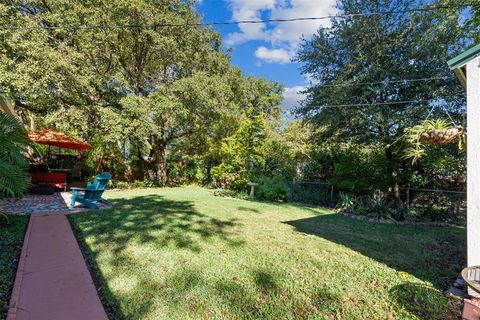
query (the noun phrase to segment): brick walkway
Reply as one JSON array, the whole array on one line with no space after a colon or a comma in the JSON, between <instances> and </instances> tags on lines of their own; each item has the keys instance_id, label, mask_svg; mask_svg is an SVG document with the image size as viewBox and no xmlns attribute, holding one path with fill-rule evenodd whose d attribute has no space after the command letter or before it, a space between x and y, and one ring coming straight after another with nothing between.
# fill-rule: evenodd
<instances>
[{"instance_id":1,"label":"brick walkway","mask_svg":"<svg viewBox=\"0 0 480 320\"><path fill-rule=\"evenodd\" d=\"M35 195L33 194L27 195L22 198L12 198L0 199L0 206L4 212L15 214L31 214L33 215L49 213L69 213L85 211L90 209L83 207L78 203L76 204L75 209L71 210L69 208L71 196L71 192L56 192L52 195ZM97 203L101 209L107 209L112 207L108 203L102 202Z\"/></svg>"},{"instance_id":2,"label":"brick walkway","mask_svg":"<svg viewBox=\"0 0 480 320\"><path fill-rule=\"evenodd\" d=\"M7 320L17 320L30 319L41 320L46 319L50 320L65 319L74 320L87 319L92 320L108 318L98 296L90 274L66 216L62 214L55 215L31 216L24 241L13 290Z\"/></svg>"}]
</instances>

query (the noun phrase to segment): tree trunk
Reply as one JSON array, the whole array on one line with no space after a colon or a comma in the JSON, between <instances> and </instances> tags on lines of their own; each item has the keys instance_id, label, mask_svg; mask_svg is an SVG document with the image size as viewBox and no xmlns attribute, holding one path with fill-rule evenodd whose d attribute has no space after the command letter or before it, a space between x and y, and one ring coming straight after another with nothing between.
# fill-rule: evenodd
<instances>
[{"instance_id":1,"label":"tree trunk","mask_svg":"<svg viewBox=\"0 0 480 320\"><path fill-rule=\"evenodd\" d=\"M154 151L155 166L156 174L156 179L159 185L163 186L167 183L167 144L163 141L158 140L156 139L153 145Z\"/></svg>"}]
</instances>

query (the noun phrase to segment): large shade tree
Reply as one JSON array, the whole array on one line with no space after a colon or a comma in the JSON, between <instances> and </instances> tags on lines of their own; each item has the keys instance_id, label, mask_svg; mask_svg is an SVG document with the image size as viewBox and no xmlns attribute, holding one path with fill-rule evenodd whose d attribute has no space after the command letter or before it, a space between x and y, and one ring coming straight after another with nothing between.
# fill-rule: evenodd
<instances>
[{"instance_id":1,"label":"large shade tree","mask_svg":"<svg viewBox=\"0 0 480 320\"><path fill-rule=\"evenodd\" d=\"M384 14L367 14L376 12L405 11L412 7L412 2L407 0L340 0L337 7L342 13L349 14L361 12L367 16L350 16L332 19L331 27L321 27L314 36L304 42L296 60L303 64L302 71L314 81L307 89L307 99L297 113L320 128L316 134L317 141L323 144L330 142L348 142L356 145L374 146L382 149L387 163L383 179L389 183L394 195L398 198L398 188L411 164L402 159L402 144L398 142L405 129L425 118L434 104L433 116L447 117L442 110L447 108L453 116L458 115L464 105L465 98L457 81L446 65L447 59L461 49L461 32L458 12L440 9L415 12ZM431 79L426 81L404 81L404 79Z\"/></svg>"},{"instance_id":2,"label":"large shade tree","mask_svg":"<svg viewBox=\"0 0 480 320\"><path fill-rule=\"evenodd\" d=\"M208 27L203 27L193 1L173 0L154 0L36 1L10 0L0 4L0 24L10 28L0 30L0 87L10 95L24 120L34 119L33 115L47 115L42 121L93 140L99 144L110 146L122 153L127 139L130 143L131 153L143 164L149 177L164 185L167 179L167 154L176 143L189 137L213 136L218 129L213 126L218 121L230 120L238 124L246 106L241 98L248 94L248 80L230 64L230 58L222 49L220 36ZM262 104L262 97L258 97L258 105Z\"/></svg>"}]
</instances>

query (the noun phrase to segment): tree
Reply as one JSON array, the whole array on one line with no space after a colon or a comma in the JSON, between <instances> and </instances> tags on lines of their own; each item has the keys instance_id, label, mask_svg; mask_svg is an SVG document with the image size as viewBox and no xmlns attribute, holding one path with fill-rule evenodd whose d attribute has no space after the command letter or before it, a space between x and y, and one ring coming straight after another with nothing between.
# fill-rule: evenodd
<instances>
[{"instance_id":1,"label":"tree","mask_svg":"<svg viewBox=\"0 0 480 320\"><path fill-rule=\"evenodd\" d=\"M168 148L179 139L197 134L201 134L209 131L215 121L219 120L222 114L233 110L231 106L231 91L220 76L210 76L204 73L197 73L189 77L178 80L167 89L157 89L145 97L141 97L133 95L125 97L121 102L122 106L120 116L126 120L122 127L127 128L137 143L137 147L141 148L141 143L146 137L148 144L147 157L139 148L137 155L148 165L153 165L154 170L150 176L163 184L167 181L166 161Z\"/></svg>"},{"instance_id":2,"label":"tree","mask_svg":"<svg viewBox=\"0 0 480 320\"><path fill-rule=\"evenodd\" d=\"M230 66L230 58L221 48L221 37L209 27L197 26L181 26L199 24L201 20L191 1L175 0L158 0L32 1L10 0L0 5L0 23L13 28L0 30L0 88L8 92L15 102L15 107L26 123L30 118L39 121L40 125L51 125L76 134L102 145L99 150L114 150L113 154L122 155L125 141L129 141L134 154L146 170L148 177L164 184L167 180L167 162L169 150L188 140L213 138L221 132L223 137L234 132L237 125L230 127L229 123L238 123L242 111L248 107L250 96L255 96L255 107L273 108L269 94L257 95L253 92L265 92L265 88L272 90L270 84L259 82L248 80L235 68Z\"/></svg>"},{"instance_id":3,"label":"tree","mask_svg":"<svg viewBox=\"0 0 480 320\"><path fill-rule=\"evenodd\" d=\"M448 109L453 116L458 116L465 104L465 97L461 88L446 64L448 58L461 50L461 30L457 22L459 18L458 14L438 9L429 11L395 14L386 14L362 16L351 16L333 19L331 27L319 29L312 39L304 41L297 60L303 64L302 72L315 80L307 90L307 99L302 107L297 110L298 114L318 127L315 137L318 142L349 142L353 144L366 146L375 144L375 148L382 148L386 159L385 179L392 182L391 187L394 197L399 198L399 184L405 183L405 171L410 171L410 165L401 159L403 144L398 142L406 129L426 117L433 105L437 105L432 116L445 116L441 107ZM412 1L402 0L343 0L338 2L338 9L344 13L401 11L409 8ZM406 79L422 79L426 78L435 80L421 81L402 81ZM358 106L340 106L353 104Z\"/></svg>"},{"instance_id":4,"label":"tree","mask_svg":"<svg viewBox=\"0 0 480 320\"><path fill-rule=\"evenodd\" d=\"M206 143L210 146L207 158L214 178L219 186L234 186L238 188L244 187L248 181L266 170L269 147L273 143L272 134L279 129L281 121L279 104L282 98L282 87L278 84L269 82L263 79L256 79L250 77L243 79L235 79L234 96L242 112L235 114L237 118L218 126L216 134L210 137Z\"/></svg>"},{"instance_id":5,"label":"tree","mask_svg":"<svg viewBox=\"0 0 480 320\"><path fill-rule=\"evenodd\" d=\"M467 35L467 39L477 45L480 40L480 7L477 3L467 0L445 0L445 5L454 7L451 10L452 12L457 11L456 7L461 6L459 7L463 10L459 10L463 13L463 19L462 27L464 31Z\"/></svg>"}]
</instances>

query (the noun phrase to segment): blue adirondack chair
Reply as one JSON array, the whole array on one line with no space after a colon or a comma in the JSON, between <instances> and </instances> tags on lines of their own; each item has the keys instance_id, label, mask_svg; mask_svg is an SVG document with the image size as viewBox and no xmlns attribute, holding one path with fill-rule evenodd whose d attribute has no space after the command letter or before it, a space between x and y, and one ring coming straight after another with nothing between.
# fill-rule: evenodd
<instances>
[{"instance_id":1,"label":"blue adirondack chair","mask_svg":"<svg viewBox=\"0 0 480 320\"><path fill-rule=\"evenodd\" d=\"M93 183L87 185L87 188L77 188L75 187L71 188L72 192L71 202L70 205L70 209L74 208L76 201L92 209L99 209L95 202L101 201L103 193L107 186L108 182L111 178L111 174L107 172L103 172L95 177L95 179Z\"/></svg>"}]
</instances>

